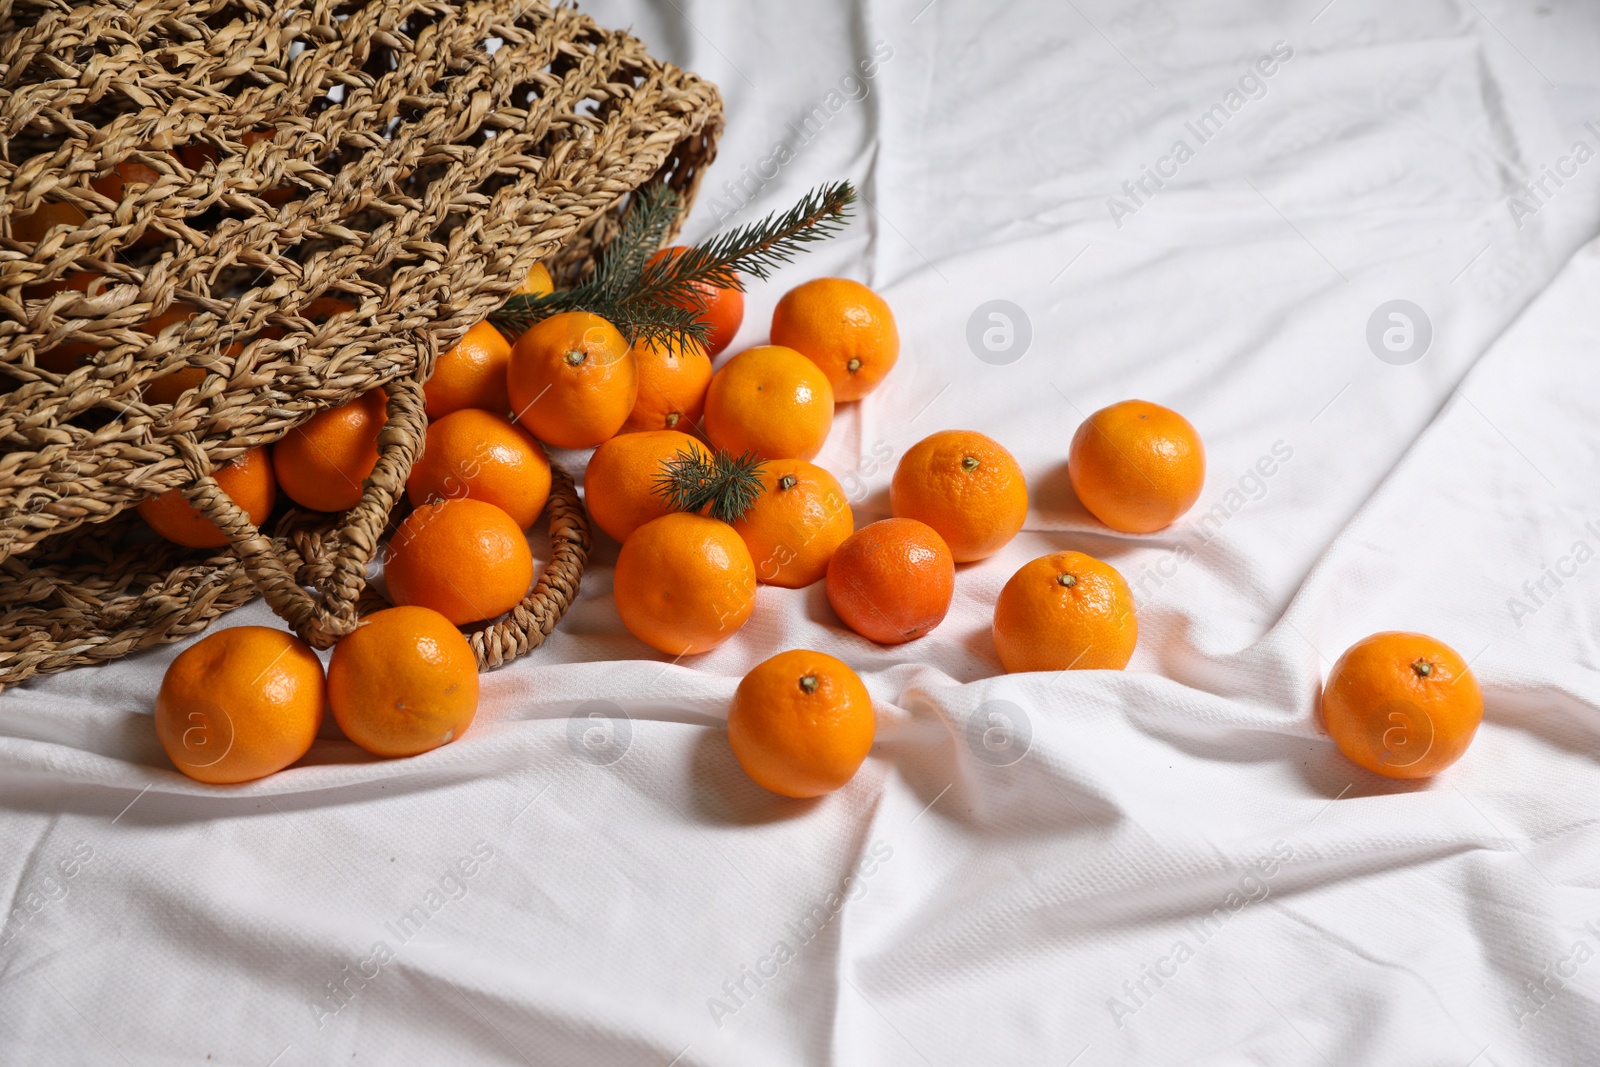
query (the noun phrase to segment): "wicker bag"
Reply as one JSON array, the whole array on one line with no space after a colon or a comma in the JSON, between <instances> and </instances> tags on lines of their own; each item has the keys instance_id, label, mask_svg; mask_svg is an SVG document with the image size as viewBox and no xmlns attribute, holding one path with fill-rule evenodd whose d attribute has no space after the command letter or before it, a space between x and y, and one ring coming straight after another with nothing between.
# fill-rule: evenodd
<instances>
[{"instance_id":1,"label":"wicker bag","mask_svg":"<svg viewBox=\"0 0 1600 1067\"><path fill-rule=\"evenodd\" d=\"M0 7L0 609L0 688L39 673L107 659L193 633L258 594L313 646L328 647L376 603L366 583L425 431L421 388L438 354L499 305L541 260L560 281L579 277L612 231L629 194L650 182L669 182L689 204L721 130L721 103L714 86L649 57L638 41L538 0L142 0L141 4L16 0ZM210 472L322 411L380 386L389 399L378 464L351 512L329 516L291 508L262 531L219 489ZM573 598L588 550L587 524L569 476L558 470L548 512L552 557L535 589L506 619L468 634L483 667L495 666L540 644ZM150 494L176 487L230 536L230 547L208 555L151 538L129 509ZM146 388L160 379L189 385L172 403L155 403ZM115 200L90 186L119 166L126 183ZM177 304L197 311L160 329L150 322ZM87 351L76 367L57 357Z\"/></svg>"}]
</instances>

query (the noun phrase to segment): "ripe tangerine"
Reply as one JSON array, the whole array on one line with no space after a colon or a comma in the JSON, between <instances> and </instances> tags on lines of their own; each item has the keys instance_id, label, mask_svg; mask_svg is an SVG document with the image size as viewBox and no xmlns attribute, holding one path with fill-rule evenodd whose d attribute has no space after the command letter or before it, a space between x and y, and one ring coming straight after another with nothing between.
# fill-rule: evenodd
<instances>
[{"instance_id":1,"label":"ripe tangerine","mask_svg":"<svg viewBox=\"0 0 1600 1067\"><path fill-rule=\"evenodd\" d=\"M310 419L288 431L273 448L273 461L279 487L298 505L313 510L327 512L348 510L361 501L364 480L370 476L378 461L377 438L387 418L385 393L380 386L339 407L316 412Z\"/></svg>"},{"instance_id":2,"label":"ripe tangerine","mask_svg":"<svg viewBox=\"0 0 1600 1067\"><path fill-rule=\"evenodd\" d=\"M552 478L550 464L542 447L527 431L500 414L474 408L463 408L428 424L423 453L414 464L407 482L407 497L414 506L456 497L467 497L495 505L507 513L520 529L526 530L537 521L548 500Z\"/></svg>"},{"instance_id":3,"label":"ripe tangerine","mask_svg":"<svg viewBox=\"0 0 1600 1067\"><path fill-rule=\"evenodd\" d=\"M1086 508L1110 528L1127 533L1152 533L1169 525L1193 506L1203 489L1205 470L1204 448L1195 428L1177 412L1146 401L1128 400L1097 411L1079 426L1070 445L1068 468L1073 488Z\"/></svg>"},{"instance_id":4,"label":"ripe tangerine","mask_svg":"<svg viewBox=\"0 0 1600 1067\"><path fill-rule=\"evenodd\" d=\"M1367 770L1390 778L1413 779L1431 777L1457 761L1472 742L1483 715L1483 694L1469 667L1452 648L1426 635L1404 632L1384 632L1369 636L1350 647L1333 667L1322 693L1321 713L1328 732L1344 755Z\"/></svg>"},{"instance_id":5,"label":"ripe tangerine","mask_svg":"<svg viewBox=\"0 0 1600 1067\"><path fill-rule=\"evenodd\" d=\"M508 392L516 419L540 440L559 448L578 449L595 447L619 432L636 402L638 390L637 364L628 344L616 328L600 316L577 311L561 313L538 322L522 334L513 348L508 370Z\"/></svg>"},{"instance_id":6,"label":"ripe tangerine","mask_svg":"<svg viewBox=\"0 0 1600 1067\"><path fill-rule=\"evenodd\" d=\"M708 324L711 333L706 348L709 357L714 358L732 343L742 323L745 302L744 293L739 289L717 287L705 284L696 284L705 306L700 319ZM684 246L672 246L655 253L648 262L654 264L668 257L677 258L689 250ZM678 306L692 306L686 303Z\"/></svg>"},{"instance_id":7,"label":"ripe tangerine","mask_svg":"<svg viewBox=\"0 0 1600 1067\"><path fill-rule=\"evenodd\" d=\"M789 588L807 587L825 576L834 553L854 530L853 512L840 483L830 472L803 459L771 460L760 467L761 493L733 526L750 550L759 582Z\"/></svg>"},{"instance_id":8,"label":"ripe tangerine","mask_svg":"<svg viewBox=\"0 0 1600 1067\"><path fill-rule=\"evenodd\" d=\"M744 543L728 524L708 517L677 512L653 520L636 529L623 543L614 571L613 586L617 609L625 626L638 638L659 651L676 656L705 652L727 640L746 623L754 607L756 583L754 564Z\"/></svg>"},{"instance_id":9,"label":"ripe tangerine","mask_svg":"<svg viewBox=\"0 0 1600 1067\"><path fill-rule=\"evenodd\" d=\"M796 349L817 364L829 378L837 403L858 400L875 390L897 361L901 345L895 319L885 300L860 282L841 278L816 278L787 292L774 309L770 343Z\"/></svg>"},{"instance_id":10,"label":"ripe tangerine","mask_svg":"<svg viewBox=\"0 0 1600 1067\"><path fill-rule=\"evenodd\" d=\"M511 346L494 326L486 320L476 324L450 349L438 358L433 372L424 386L426 414L431 421L462 409L475 408L501 414L511 411L507 385L507 368L510 360Z\"/></svg>"},{"instance_id":11,"label":"ripe tangerine","mask_svg":"<svg viewBox=\"0 0 1600 1067\"><path fill-rule=\"evenodd\" d=\"M665 463L687 451L709 461L711 452L698 440L675 429L618 434L595 450L585 471L584 494L590 516L599 527L615 540L622 542L639 527L674 510L666 497L657 488L657 480L663 476Z\"/></svg>"},{"instance_id":12,"label":"ripe tangerine","mask_svg":"<svg viewBox=\"0 0 1600 1067\"><path fill-rule=\"evenodd\" d=\"M854 670L833 656L807 650L792 650L776 655L753 668L739 684L728 715L728 739L735 756L746 773L761 787L787 797L808 798L828 793L849 782L872 748L876 723L870 695Z\"/></svg>"},{"instance_id":13,"label":"ripe tangerine","mask_svg":"<svg viewBox=\"0 0 1600 1067\"><path fill-rule=\"evenodd\" d=\"M999 657L1008 672L1078 669L1124 669L1136 646L1138 629L1132 594L1121 574L1108 564L1079 552L1063 551L1035 559L1021 567L1004 586L995 604L993 635Z\"/></svg>"},{"instance_id":14,"label":"ripe tangerine","mask_svg":"<svg viewBox=\"0 0 1600 1067\"><path fill-rule=\"evenodd\" d=\"M158 534L178 544L194 548L215 548L228 544L228 536L175 488L145 499L137 507L138 513ZM225 494L247 514L251 522L259 527L268 517L275 501L276 487L271 460L267 447L252 448L213 473L214 479Z\"/></svg>"},{"instance_id":15,"label":"ripe tangerine","mask_svg":"<svg viewBox=\"0 0 1600 1067\"><path fill-rule=\"evenodd\" d=\"M711 362L704 349L688 340L678 349L651 340L634 344L633 351L638 366L639 388L637 400L620 432L625 433L661 429L688 431L699 422L704 410L705 396L713 375Z\"/></svg>"},{"instance_id":16,"label":"ripe tangerine","mask_svg":"<svg viewBox=\"0 0 1600 1067\"><path fill-rule=\"evenodd\" d=\"M321 661L306 643L289 632L261 626L236 626L213 632L177 656L167 669L156 699L154 718L159 740L178 769L195 780L215 784L238 784L274 773L301 759L312 745L321 722L325 701L325 681Z\"/></svg>"},{"instance_id":17,"label":"ripe tangerine","mask_svg":"<svg viewBox=\"0 0 1600 1067\"><path fill-rule=\"evenodd\" d=\"M524 599L533 580L534 559L522 531L505 511L489 503L466 497L457 497L418 507L402 522L391 539L383 570L391 602L398 606L414 605L434 609L457 627L493 618L512 609Z\"/></svg>"},{"instance_id":18,"label":"ripe tangerine","mask_svg":"<svg viewBox=\"0 0 1600 1067\"><path fill-rule=\"evenodd\" d=\"M705 401L704 427L711 443L735 456L753 451L760 459L814 458L822 448L834 418L833 388L818 366L793 349L770 345L748 349L734 356L713 376Z\"/></svg>"},{"instance_id":19,"label":"ripe tangerine","mask_svg":"<svg viewBox=\"0 0 1600 1067\"><path fill-rule=\"evenodd\" d=\"M945 542L931 526L909 518L888 518L867 525L841 542L828 565L826 589L831 606L850 629L879 644L900 644L925 635L942 622L954 597L955 563Z\"/></svg>"},{"instance_id":20,"label":"ripe tangerine","mask_svg":"<svg viewBox=\"0 0 1600 1067\"><path fill-rule=\"evenodd\" d=\"M985 559L1009 543L1022 528L1028 509L1027 485L1020 467L1005 447L975 431L949 430L935 433L914 445L900 460L891 483L891 509L894 515L924 521L941 535L957 563Z\"/></svg>"},{"instance_id":21,"label":"ripe tangerine","mask_svg":"<svg viewBox=\"0 0 1600 1067\"><path fill-rule=\"evenodd\" d=\"M464 635L442 615L424 607L402 606L379 611L366 618L334 647L327 671L328 706L342 730L351 741L375 755L393 757L418 755L459 738L473 722L479 699L478 664Z\"/></svg>"}]
</instances>

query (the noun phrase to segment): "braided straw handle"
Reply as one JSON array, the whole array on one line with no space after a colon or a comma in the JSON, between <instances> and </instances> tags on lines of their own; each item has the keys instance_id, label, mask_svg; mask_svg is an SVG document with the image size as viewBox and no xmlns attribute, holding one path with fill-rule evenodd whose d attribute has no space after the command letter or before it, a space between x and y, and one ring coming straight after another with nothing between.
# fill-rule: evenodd
<instances>
[{"instance_id":1,"label":"braided straw handle","mask_svg":"<svg viewBox=\"0 0 1600 1067\"><path fill-rule=\"evenodd\" d=\"M225 532L249 579L279 616L314 648L328 648L359 625L362 609L375 610L388 605L368 590L368 570L379 553L382 536L425 439L424 397L420 375L396 379L387 385L387 421L378 438L379 461L363 486L362 498L331 531L318 538L299 538L298 550L289 552L259 531L246 514L217 484L204 450L191 437L178 438L178 449L195 478L180 491L191 503ZM467 635L482 670L498 667L543 643L577 595L591 544L588 521L571 476L556 466L547 510L552 550L550 561L528 595L503 619ZM286 558L301 561L292 570Z\"/></svg>"}]
</instances>

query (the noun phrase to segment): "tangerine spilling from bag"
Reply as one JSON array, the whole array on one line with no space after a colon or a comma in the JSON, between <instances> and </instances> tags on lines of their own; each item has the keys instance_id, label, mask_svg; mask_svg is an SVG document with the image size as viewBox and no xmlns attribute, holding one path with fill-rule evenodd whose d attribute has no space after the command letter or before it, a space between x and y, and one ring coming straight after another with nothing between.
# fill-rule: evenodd
<instances>
[{"instance_id":1,"label":"tangerine spilling from bag","mask_svg":"<svg viewBox=\"0 0 1600 1067\"><path fill-rule=\"evenodd\" d=\"M638 431L675 430L687 431L695 428L702 418L705 399L713 374L711 359L704 348L691 340L675 346L658 341L644 340L635 343L632 349L638 373L638 392L635 404L620 432L624 434Z\"/></svg>"},{"instance_id":2,"label":"tangerine spilling from bag","mask_svg":"<svg viewBox=\"0 0 1600 1067\"><path fill-rule=\"evenodd\" d=\"M593 448L583 488L596 525L620 542L612 594L621 623L645 644L671 657L706 653L733 637L757 609L757 584L799 589L820 581L843 626L883 647L918 640L939 626L952 604L960 565L989 559L1008 545L1026 522L1029 489L1020 464L1003 445L976 431L941 430L907 449L890 484L891 517L854 530L854 511L838 478L816 463L840 403L860 400L879 386L899 358L899 332L887 304L860 283L820 278L789 291L775 310L770 344L743 350L713 374L710 358L730 341L743 316L740 290L700 280L668 320L695 324L695 336L630 335L583 306L496 321L516 344L481 323L444 355L425 391L430 426L406 489L413 508L390 540L384 579L395 607L372 614L335 646L327 673L296 637L246 626L211 635L174 660L158 701L157 729L176 766L199 780L235 783L275 772L306 754L325 703L351 741L382 757L414 756L459 738L474 720L478 699L477 661L461 628L497 619L524 599L535 572L525 533L547 502L553 475L543 447ZM1452 650L1422 635L1385 633L1357 643L1332 670L1321 712L1338 749L1358 764L1391 777L1426 777L1448 766L1468 747L1482 715L1482 698L1471 672ZM816 797L848 783L871 749L876 726L867 689L847 663L816 651L796 650L773 656L745 674L729 709L728 740L737 762L758 785L788 797ZM1017 569L995 598L993 646L1005 671L1123 670L1138 644L1138 618L1127 582L1109 563L1070 549L1037 558ZM1069 478L1084 507L1113 530L1144 534L1172 524L1194 504L1204 484L1205 452L1192 424L1172 410L1140 400L1097 410L1075 432L1067 458ZM298 426L271 451L257 449L216 472L217 485L259 524L278 485L296 504L328 512L350 506L373 467L386 397L378 390ZM152 527L178 542L219 547L227 539L180 494L166 493L140 507ZM566 300L537 269L522 287L527 301ZM697 262L695 250L670 250L649 263Z\"/></svg>"},{"instance_id":3,"label":"tangerine spilling from bag","mask_svg":"<svg viewBox=\"0 0 1600 1067\"><path fill-rule=\"evenodd\" d=\"M714 445L736 455L748 452L764 459L812 459L820 452L833 423L835 403L832 386L819 367L797 351L772 344L748 349L731 358L713 377L705 398L705 434Z\"/></svg>"},{"instance_id":4,"label":"tangerine spilling from bag","mask_svg":"<svg viewBox=\"0 0 1600 1067\"><path fill-rule=\"evenodd\" d=\"M522 528L501 507L468 497L453 497L418 507L397 527L383 565L389 599L396 605L414 605L435 610L458 626L492 619L520 604L533 580L534 561Z\"/></svg>"},{"instance_id":5,"label":"tangerine spilling from bag","mask_svg":"<svg viewBox=\"0 0 1600 1067\"><path fill-rule=\"evenodd\" d=\"M517 420L540 440L555 447L571 449L593 448L618 433L633 409L638 395L638 373L631 346L611 323L597 315L575 311L555 315L536 324L523 333L512 350L507 375L509 399Z\"/></svg>"}]
</instances>

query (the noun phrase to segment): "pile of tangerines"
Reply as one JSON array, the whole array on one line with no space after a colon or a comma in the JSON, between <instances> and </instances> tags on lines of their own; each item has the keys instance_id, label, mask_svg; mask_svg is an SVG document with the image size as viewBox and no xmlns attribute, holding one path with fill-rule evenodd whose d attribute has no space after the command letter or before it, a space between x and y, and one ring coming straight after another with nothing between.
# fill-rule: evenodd
<instances>
[{"instance_id":1,"label":"pile of tangerines","mask_svg":"<svg viewBox=\"0 0 1600 1067\"><path fill-rule=\"evenodd\" d=\"M265 627L235 627L207 637L174 659L157 699L156 728L175 765L198 780L245 782L289 766L308 751L326 706L350 740L380 756L417 755L457 738L472 722L479 694L475 660L460 628L496 618L524 599L535 575L526 533L544 510L552 479L544 446L591 450L583 490L594 523L621 544L612 585L620 621L644 643L675 658L702 653L731 638L754 613L758 583L797 589L821 581L842 624L880 645L914 641L940 625L953 599L957 565L991 557L1021 531L1029 504L1025 476L1003 445L975 431L943 430L912 446L899 461L889 493L893 516L858 529L841 482L816 463L840 403L861 401L892 371L900 353L895 317L880 296L855 281L824 277L792 289L776 306L768 343L712 365L742 324L741 292L706 288L702 304L711 343L629 343L609 321L588 312L563 312L534 324L512 343L484 321L441 358L425 389L429 430L406 489L413 508L389 542L383 575L392 608L372 615L333 649L327 669L297 637ZM1451 649L1423 635L1387 633L1357 643L1333 669L1323 699L1324 722L1344 753L1368 769L1395 777L1425 777L1464 752L1481 717L1481 695L1466 664ZM850 666L818 651L790 650L754 667L738 686L727 724L731 750L753 780L780 795L809 798L838 788L854 775L874 741L871 697ZM1077 551L1060 551L1028 562L1007 581L994 606L993 641L1006 671L1121 670L1133 654L1139 627L1130 588L1116 568ZM1192 506L1203 488L1205 461L1199 433L1177 412L1133 399L1097 411L1080 425L1067 451L1070 480L1082 504L1111 530L1140 534L1168 527ZM386 399L379 389L307 422L218 472L216 481L259 523L280 490L304 508L333 512L354 506L375 464ZM196 548L224 545L221 532L174 490L146 501L139 511L159 534ZM551 292L549 275L536 267L521 292Z\"/></svg>"}]
</instances>

